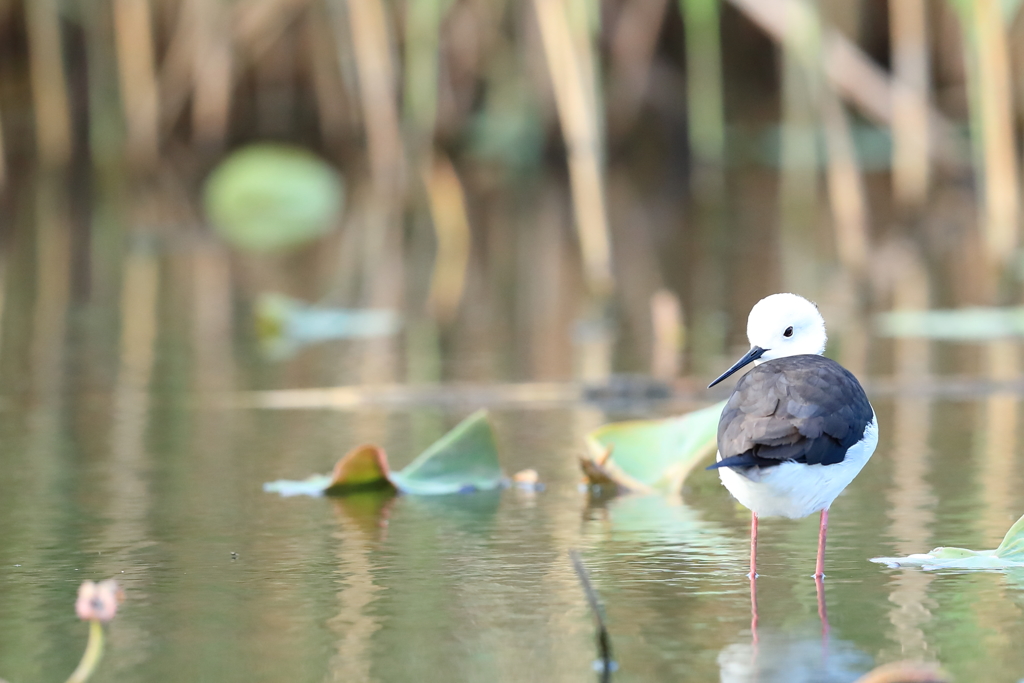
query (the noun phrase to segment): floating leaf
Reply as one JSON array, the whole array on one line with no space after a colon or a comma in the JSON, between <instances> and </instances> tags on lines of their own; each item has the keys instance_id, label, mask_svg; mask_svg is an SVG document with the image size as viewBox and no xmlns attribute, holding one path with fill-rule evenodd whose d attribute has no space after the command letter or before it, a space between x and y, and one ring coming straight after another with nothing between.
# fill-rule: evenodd
<instances>
[{"instance_id":1,"label":"floating leaf","mask_svg":"<svg viewBox=\"0 0 1024 683\"><path fill-rule=\"evenodd\" d=\"M402 471L391 471L383 448L372 445L359 446L350 451L338 461L331 475L315 475L300 481L281 480L264 484L264 490L285 496L302 495L343 495L372 489L389 488L400 492L421 495L440 495L499 488L505 481L499 463L493 430L486 411L479 410L468 417L428 448Z\"/></svg>"},{"instance_id":2,"label":"floating leaf","mask_svg":"<svg viewBox=\"0 0 1024 683\"><path fill-rule=\"evenodd\" d=\"M657 490L671 492L678 491L688 474L707 456L715 452L718 423L725 401L679 417L654 420L638 420L607 424L591 432L586 438L587 454L579 460L588 482L593 485L614 484L629 491L646 492Z\"/></svg>"},{"instance_id":3,"label":"floating leaf","mask_svg":"<svg viewBox=\"0 0 1024 683\"><path fill-rule=\"evenodd\" d=\"M257 300L255 311L257 331L266 349L271 356L279 358L288 356L303 345L330 340L350 338L369 338L393 335L400 329L401 322L397 312L387 309L342 309L313 305L279 294L264 294Z\"/></svg>"},{"instance_id":4,"label":"floating leaf","mask_svg":"<svg viewBox=\"0 0 1024 683\"><path fill-rule=\"evenodd\" d=\"M999 546L993 550L977 551L954 547L938 547L925 554L912 554L906 557L886 557L872 558L871 561L887 565L891 568L904 567L919 567L926 570L935 569L1004 569L1024 567L1024 515L1008 531Z\"/></svg>"},{"instance_id":5,"label":"floating leaf","mask_svg":"<svg viewBox=\"0 0 1024 683\"><path fill-rule=\"evenodd\" d=\"M971 307L962 309L921 311L915 310L900 310L879 314L876 322L880 336L922 338L955 341L984 341L994 339L1024 336L1024 307L993 308L989 307Z\"/></svg>"},{"instance_id":6,"label":"floating leaf","mask_svg":"<svg viewBox=\"0 0 1024 683\"><path fill-rule=\"evenodd\" d=\"M246 147L233 153L210 174L204 189L204 203L207 214L218 234L233 247L249 251L266 252L290 249L311 241L329 231L340 214L343 201L343 189L341 177L330 165L310 152L300 148L273 144L259 144Z\"/></svg>"},{"instance_id":7,"label":"floating leaf","mask_svg":"<svg viewBox=\"0 0 1024 683\"><path fill-rule=\"evenodd\" d=\"M283 497L288 497L301 495L312 496L319 496L324 495L325 491L331 483L331 475L313 475L303 480L280 480L264 483L263 490L267 492L277 492Z\"/></svg>"},{"instance_id":8,"label":"floating leaf","mask_svg":"<svg viewBox=\"0 0 1024 683\"><path fill-rule=\"evenodd\" d=\"M432 445L404 469L391 475L391 480L399 490L409 493L428 495L448 494L474 490L492 490L502 485L503 477L498 460L496 443L493 430L485 410L479 410L462 422Z\"/></svg>"}]
</instances>

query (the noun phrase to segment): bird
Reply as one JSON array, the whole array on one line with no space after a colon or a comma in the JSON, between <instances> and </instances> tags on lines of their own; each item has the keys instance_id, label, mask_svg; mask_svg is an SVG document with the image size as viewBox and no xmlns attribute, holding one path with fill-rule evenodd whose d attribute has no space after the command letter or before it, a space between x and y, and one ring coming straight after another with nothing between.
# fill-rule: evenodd
<instances>
[{"instance_id":1,"label":"bird","mask_svg":"<svg viewBox=\"0 0 1024 683\"><path fill-rule=\"evenodd\" d=\"M717 470L723 484L737 500L751 511L750 579L753 583L756 574L757 528L759 517L801 518L820 512L818 551L814 579L822 581L829 509L835 498L852 482L877 448L878 428L875 412L857 378L838 363L823 356L827 340L825 322L815 304L799 295L779 292L760 300L750 311L746 330L751 349L711 384L710 389L752 362L756 365L738 381L721 414L717 435L717 462L706 469Z\"/></svg>"}]
</instances>

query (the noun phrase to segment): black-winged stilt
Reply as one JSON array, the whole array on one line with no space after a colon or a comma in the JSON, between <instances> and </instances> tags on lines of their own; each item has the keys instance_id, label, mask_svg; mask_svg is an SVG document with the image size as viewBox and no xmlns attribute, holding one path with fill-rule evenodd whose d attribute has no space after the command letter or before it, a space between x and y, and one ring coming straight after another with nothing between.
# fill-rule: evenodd
<instances>
[{"instance_id":1,"label":"black-winged stilt","mask_svg":"<svg viewBox=\"0 0 1024 683\"><path fill-rule=\"evenodd\" d=\"M752 349L710 385L709 389L753 361L758 365L739 380L724 409L718 426L718 461L707 469L718 469L721 481L739 502L752 511L750 571L751 581L756 577L757 526L759 517L801 518L820 511L819 544L814 578L822 579L829 507L866 464L876 447L878 436L876 416L857 378L835 361L822 357L827 339L824 321L814 304L798 295L783 293L764 298L751 309L746 330Z\"/></svg>"}]
</instances>

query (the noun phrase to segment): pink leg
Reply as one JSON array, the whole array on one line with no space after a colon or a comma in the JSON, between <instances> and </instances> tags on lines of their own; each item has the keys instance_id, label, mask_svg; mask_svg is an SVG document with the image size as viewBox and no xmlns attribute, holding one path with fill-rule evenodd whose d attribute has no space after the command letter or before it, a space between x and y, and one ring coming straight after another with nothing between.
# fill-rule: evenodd
<instances>
[{"instance_id":1,"label":"pink leg","mask_svg":"<svg viewBox=\"0 0 1024 683\"><path fill-rule=\"evenodd\" d=\"M824 558L826 542L828 521L828 510L826 509L821 511L820 520L819 541L816 568L814 578L824 578Z\"/></svg>"},{"instance_id":2,"label":"pink leg","mask_svg":"<svg viewBox=\"0 0 1024 683\"><path fill-rule=\"evenodd\" d=\"M758 518L756 513L752 512L751 522L750 543L750 572L748 575L752 580L757 578L756 567L757 540L758 524Z\"/></svg>"}]
</instances>

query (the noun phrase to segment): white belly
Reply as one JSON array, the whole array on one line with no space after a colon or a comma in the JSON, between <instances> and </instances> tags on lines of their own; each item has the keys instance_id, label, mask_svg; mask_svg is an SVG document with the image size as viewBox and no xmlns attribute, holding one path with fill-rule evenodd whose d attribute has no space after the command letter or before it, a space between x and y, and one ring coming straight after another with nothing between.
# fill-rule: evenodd
<instances>
[{"instance_id":1,"label":"white belly","mask_svg":"<svg viewBox=\"0 0 1024 683\"><path fill-rule=\"evenodd\" d=\"M828 508L834 500L850 483L862 469L876 448L878 438L877 421L873 414L862 439L848 450L843 461L832 465L809 465L793 462L784 462L779 465L766 468L750 468L743 474L725 466L718 470L722 483L740 503L761 517L775 517L800 518ZM716 457L721 460L721 453Z\"/></svg>"}]
</instances>

